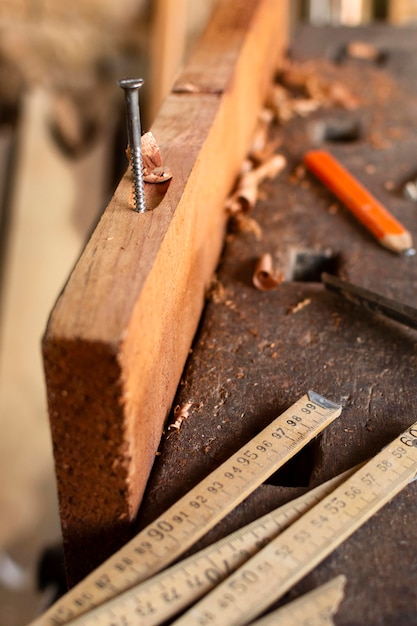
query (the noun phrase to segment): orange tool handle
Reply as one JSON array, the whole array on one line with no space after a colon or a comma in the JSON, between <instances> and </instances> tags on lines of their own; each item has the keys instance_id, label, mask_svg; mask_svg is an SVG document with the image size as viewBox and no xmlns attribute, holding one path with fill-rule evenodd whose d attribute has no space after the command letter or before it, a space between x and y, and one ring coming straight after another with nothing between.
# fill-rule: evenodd
<instances>
[{"instance_id":1,"label":"orange tool handle","mask_svg":"<svg viewBox=\"0 0 417 626\"><path fill-rule=\"evenodd\" d=\"M412 239L410 234L367 189L342 166L331 154L324 150L308 151L304 157L304 163L343 203L376 238L383 246L396 252L403 252L412 249Z\"/></svg>"}]
</instances>

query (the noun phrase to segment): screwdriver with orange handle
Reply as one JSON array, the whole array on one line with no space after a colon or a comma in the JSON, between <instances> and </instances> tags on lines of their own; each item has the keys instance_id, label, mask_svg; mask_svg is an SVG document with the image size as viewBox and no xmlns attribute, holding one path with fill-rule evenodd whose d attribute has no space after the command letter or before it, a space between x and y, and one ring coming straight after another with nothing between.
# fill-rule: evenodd
<instances>
[{"instance_id":1,"label":"screwdriver with orange handle","mask_svg":"<svg viewBox=\"0 0 417 626\"><path fill-rule=\"evenodd\" d=\"M374 236L381 245L397 253L403 253L414 254L412 239L410 232L404 228L374 196L335 159L331 154L324 150L314 150L306 153L304 157L304 163L311 172L319 178Z\"/></svg>"}]
</instances>

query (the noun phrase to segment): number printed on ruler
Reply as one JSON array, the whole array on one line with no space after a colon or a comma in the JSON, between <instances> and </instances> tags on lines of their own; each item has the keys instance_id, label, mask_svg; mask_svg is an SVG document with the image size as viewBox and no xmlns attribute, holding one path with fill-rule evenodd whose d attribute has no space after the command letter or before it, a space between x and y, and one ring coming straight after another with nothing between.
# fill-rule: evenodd
<instances>
[{"instance_id":1,"label":"number printed on ruler","mask_svg":"<svg viewBox=\"0 0 417 626\"><path fill-rule=\"evenodd\" d=\"M224 624L231 626L243 626L259 615L317 565L404 487L417 476L417 422L407 430L306 513L286 530L249 560L175 622L175 626L214 626Z\"/></svg>"},{"instance_id":2,"label":"number printed on ruler","mask_svg":"<svg viewBox=\"0 0 417 626\"><path fill-rule=\"evenodd\" d=\"M311 390L195 487L120 550L52 606L44 615L32 622L32 626L58 626L73 619L127 589L153 575L176 559L242 501L273 473L340 415L341 407Z\"/></svg>"},{"instance_id":3,"label":"number printed on ruler","mask_svg":"<svg viewBox=\"0 0 417 626\"><path fill-rule=\"evenodd\" d=\"M71 622L71 626L107 626L109 622L117 626L125 622L129 624L127 615L135 626L156 626L165 622L202 597L244 563L270 541L346 479L355 470L349 470L302 495L231 534L130 589L88 612Z\"/></svg>"}]
</instances>

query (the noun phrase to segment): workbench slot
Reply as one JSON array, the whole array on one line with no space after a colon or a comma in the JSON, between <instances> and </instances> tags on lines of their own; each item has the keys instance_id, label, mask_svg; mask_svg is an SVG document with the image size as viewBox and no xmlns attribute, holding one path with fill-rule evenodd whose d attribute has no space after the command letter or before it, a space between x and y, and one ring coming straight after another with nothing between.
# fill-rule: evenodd
<instances>
[{"instance_id":1,"label":"workbench slot","mask_svg":"<svg viewBox=\"0 0 417 626\"><path fill-rule=\"evenodd\" d=\"M340 264L340 260L339 255L327 250L325 251L304 250L293 253L290 263L290 280L297 282L321 282L321 273L325 272L330 274L337 275Z\"/></svg>"}]
</instances>

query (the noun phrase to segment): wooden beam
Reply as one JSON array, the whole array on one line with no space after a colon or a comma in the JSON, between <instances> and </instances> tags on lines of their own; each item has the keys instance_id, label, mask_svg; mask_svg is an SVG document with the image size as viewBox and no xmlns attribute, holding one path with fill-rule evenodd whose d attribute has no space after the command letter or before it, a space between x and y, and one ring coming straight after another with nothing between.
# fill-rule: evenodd
<instances>
[{"instance_id":1,"label":"wooden beam","mask_svg":"<svg viewBox=\"0 0 417 626\"><path fill-rule=\"evenodd\" d=\"M126 172L51 313L43 344L43 351L68 577L72 585L128 539L140 504L163 429L203 309L205 292L217 264L223 243L226 217L223 205L247 151L259 112L280 55L286 46L288 2L272 0L221 0L193 57L163 105L152 131L160 146L163 159L174 177L156 209L144 214L136 214L129 205L131 178Z\"/></svg>"}]
</instances>

